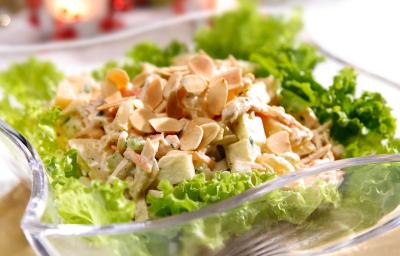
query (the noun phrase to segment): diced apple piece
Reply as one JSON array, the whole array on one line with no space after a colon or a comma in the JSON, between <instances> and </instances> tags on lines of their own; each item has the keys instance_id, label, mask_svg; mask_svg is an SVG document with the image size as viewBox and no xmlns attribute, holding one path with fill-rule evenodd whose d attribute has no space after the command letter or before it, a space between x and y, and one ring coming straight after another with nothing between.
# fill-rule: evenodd
<instances>
[{"instance_id":1,"label":"diced apple piece","mask_svg":"<svg viewBox=\"0 0 400 256\"><path fill-rule=\"evenodd\" d=\"M58 85L55 102L56 105L63 109L67 107L73 100L77 99L78 93L80 89L80 87L78 84L69 82L70 81L66 80L62 82Z\"/></svg>"},{"instance_id":2,"label":"diced apple piece","mask_svg":"<svg viewBox=\"0 0 400 256\"><path fill-rule=\"evenodd\" d=\"M91 92L93 89L97 90L98 88L97 83L96 85L91 77L83 76L71 76L62 81L58 86L55 101L56 105L63 109L67 107L71 102L87 102L90 98L92 94Z\"/></svg>"},{"instance_id":3,"label":"diced apple piece","mask_svg":"<svg viewBox=\"0 0 400 256\"><path fill-rule=\"evenodd\" d=\"M261 153L260 147L258 146L248 139L242 139L237 142L229 145L226 149L226 156L228 163L231 168L233 172L238 171L249 171L251 170L250 166L248 169L244 170L241 167L240 170L236 170L232 169L235 168L235 163L240 162L254 162L255 160Z\"/></svg>"},{"instance_id":4,"label":"diced apple piece","mask_svg":"<svg viewBox=\"0 0 400 256\"><path fill-rule=\"evenodd\" d=\"M190 180L195 175L195 171L191 155L186 153L187 154L172 154L166 155L161 158L158 163L160 171L159 172L159 180L163 180L163 179L167 180L172 184L177 184L185 180Z\"/></svg>"},{"instance_id":5,"label":"diced apple piece","mask_svg":"<svg viewBox=\"0 0 400 256\"><path fill-rule=\"evenodd\" d=\"M252 117L248 114L247 113L242 115L239 119L239 120L238 124L236 128L236 134L239 138L240 139L252 139L257 145L261 145L265 143L267 139L265 134L264 129L263 123L261 118L257 116Z\"/></svg>"}]
</instances>

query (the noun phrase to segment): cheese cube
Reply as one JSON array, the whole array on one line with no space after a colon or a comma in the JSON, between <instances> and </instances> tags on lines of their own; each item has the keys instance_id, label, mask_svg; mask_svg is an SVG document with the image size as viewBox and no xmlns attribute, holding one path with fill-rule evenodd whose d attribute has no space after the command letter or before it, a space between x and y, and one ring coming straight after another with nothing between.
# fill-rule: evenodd
<instances>
[{"instance_id":1,"label":"cheese cube","mask_svg":"<svg viewBox=\"0 0 400 256\"><path fill-rule=\"evenodd\" d=\"M245 168L240 168L240 170L235 170L235 166L239 166L239 163L248 162L254 162L255 160L261 153L260 147L248 139L241 139L241 140L226 147L226 155L227 161L233 172L238 171L251 171L251 167Z\"/></svg>"},{"instance_id":2,"label":"cheese cube","mask_svg":"<svg viewBox=\"0 0 400 256\"><path fill-rule=\"evenodd\" d=\"M249 114L245 113L239 119L238 124L235 130L236 134L237 135L239 139L250 139L254 141L257 145L261 145L265 143L267 139L264 130L264 128L262 120L260 117L256 116L251 117Z\"/></svg>"}]
</instances>

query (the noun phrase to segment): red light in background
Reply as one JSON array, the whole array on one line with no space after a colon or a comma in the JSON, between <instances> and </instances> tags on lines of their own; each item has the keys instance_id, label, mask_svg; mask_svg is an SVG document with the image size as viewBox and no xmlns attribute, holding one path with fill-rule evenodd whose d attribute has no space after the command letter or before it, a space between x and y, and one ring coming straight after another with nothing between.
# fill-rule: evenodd
<instances>
[{"instance_id":1,"label":"red light in background","mask_svg":"<svg viewBox=\"0 0 400 256\"><path fill-rule=\"evenodd\" d=\"M184 14L185 12L185 0L173 0L173 11L177 14Z\"/></svg>"},{"instance_id":2,"label":"red light in background","mask_svg":"<svg viewBox=\"0 0 400 256\"><path fill-rule=\"evenodd\" d=\"M132 0L113 0L113 9L117 11L126 11L133 8L134 6L134 1Z\"/></svg>"}]
</instances>

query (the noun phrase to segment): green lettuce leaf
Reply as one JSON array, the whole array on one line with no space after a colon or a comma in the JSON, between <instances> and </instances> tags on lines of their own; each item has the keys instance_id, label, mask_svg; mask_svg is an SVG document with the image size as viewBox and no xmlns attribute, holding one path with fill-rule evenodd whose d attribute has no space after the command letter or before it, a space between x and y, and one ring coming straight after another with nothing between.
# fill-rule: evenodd
<instances>
[{"instance_id":1,"label":"green lettuce leaf","mask_svg":"<svg viewBox=\"0 0 400 256\"><path fill-rule=\"evenodd\" d=\"M316 49L312 46L307 44L301 44L298 46L282 45L275 48L265 47L255 52L250 56L250 60L257 64L256 75L260 77L273 76L281 82L280 101L281 105L289 112L299 112L310 106L317 105L319 95L326 91L315 79L313 75L313 70L317 64L323 61L323 57L317 53Z\"/></svg>"},{"instance_id":2,"label":"green lettuce leaf","mask_svg":"<svg viewBox=\"0 0 400 256\"><path fill-rule=\"evenodd\" d=\"M307 187L300 186L286 189L275 190L251 202L246 203L230 211L205 218L192 221L183 225L180 229L179 239L181 246L180 255L196 255L208 250L214 251L222 247L227 240L234 236L243 234L261 223L271 224L283 221L295 224L305 223L311 215L319 209L326 209L338 206L340 201L339 193L336 186L320 180ZM211 204L241 193L277 176L268 172L235 173L225 172L217 172L213 178L207 179L204 174L198 174L192 179L173 186L166 181L161 181L158 188L162 191L161 195L149 193L147 197L150 215L154 218L168 216L193 211Z\"/></svg>"},{"instance_id":3,"label":"green lettuce leaf","mask_svg":"<svg viewBox=\"0 0 400 256\"><path fill-rule=\"evenodd\" d=\"M317 246L328 243L336 239L344 237L369 228L378 223L385 216L397 208L400 203L400 167L399 163L385 163L381 164L372 164L356 167L347 168L343 183L339 189L342 198L340 204L333 210L329 211L317 211L310 220L297 229L302 231L302 233L298 232L298 239L306 239L312 242L309 246Z\"/></svg>"},{"instance_id":4,"label":"green lettuce leaf","mask_svg":"<svg viewBox=\"0 0 400 256\"><path fill-rule=\"evenodd\" d=\"M55 108L46 109L45 106L54 96L57 84L62 79L63 75L53 64L32 58L24 62L11 65L8 69L0 72L0 105L0 117L23 135L30 141L41 156L54 150L57 146L53 143L56 136L52 128L59 115L59 109Z\"/></svg>"},{"instance_id":5,"label":"green lettuce leaf","mask_svg":"<svg viewBox=\"0 0 400 256\"><path fill-rule=\"evenodd\" d=\"M197 174L193 179L184 181L176 186L174 188L168 181L161 181L158 188L162 191L162 196L156 196L150 193L148 194L147 199L149 206L149 211L152 217L159 217L168 216L185 212L193 211L210 204L223 200L227 198L241 193L249 189L277 176L271 173L265 172L234 173L223 171L225 172L217 172L212 179L206 179L205 174Z\"/></svg>"},{"instance_id":6,"label":"green lettuce leaf","mask_svg":"<svg viewBox=\"0 0 400 256\"><path fill-rule=\"evenodd\" d=\"M1 88L6 97L5 100L9 97L13 97L22 105L30 104L33 102L43 103L45 101L51 100L55 92L58 82L62 79L63 75L52 63L38 60L34 58L31 58L24 62L11 65L7 70L0 72L0 82Z\"/></svg>"},{"instance_id":7,"label":"green lettuce leaf","mask_svg":"<svg viewBox=\"0 0 400 256\"><path fill-rule=\"evenodd\" d=\"M116 178L112 183L107 183L93 182L89 187L83 184L78 180L74 178L66 178L53 183L53 195L59 216L62 220L62 223L77 224L96 224L94 225L128 222L133 219L134 209L134 204L125 198L124 193L126 189L126 183Z\"/></svg>"},{"instance_id":8,"label":"green lettuce leaf","mask_svg":"<svg viewBox=\"0 0 400 256\"><path fill-rule=\"evenodd\" d=\"M341 211L351 211L353 215L356 211L359 217L357 223L353 223L353 229L358 230L375 224L384 216L395 209L400 203L400 167L399 163L388 163L384 164L374 164L350 168L346 172L346 177L340 189L343 199L341 205L340 204Z\"/></svg>"},{"instance_id":9,"label":"green lettuce leaf","mask_svg":"<svg viewBox=\"0 0 400 256\"><path fill-rule=\"evenodd\" d=\"M278 223L285 222L298 225L305 224L315 212L333 210L340 205L340 195L337 186L328 183L322 180L318 180L312 185L305 187L301 186L275 190L264 195L255 200L246 203L232 210L201 219L198 219L187 224L182 229L182 234L180 238L182 245L181 255L199 255L203 252L209 250L214 251L220 249L230 238L242 235L251 230L259 228L267 228Z\"/></svg>"},{"instance_id":10,"label":"green lettuce leaf","mask_svg":"<svg viewBox=\"0 0 400 256\"><path fill-rule=\"evenodd\" d=\"M334 79L333 83L327 91L320 96L320 102L313 107L314 111L321 122L332 121L331 133L331 137L346 147L346 155L350 157L368 155L376 153L386 153L398 151L394 136L396 129L396 120L384 98L379 93L369 92L364 92L358 99L355 94L356 86L356 74L354 70L350 68L344 68Z\"/></svg>"},{"instance_id":11,"label":"green lettuce leaf","mask_svg":"<svg viewBox=\"0 0 400 256\"><path fill-rule=\"evenodd\" d=\"M291 44L295 39L302 26L299 12L294 12L292 16L288 19L278 16L264 16L257 12L256 5L251 1L241 1L241 8L224 14L220 16L213 18L211 27L199 29L196 33L194 39L197 49L206 51L211 56L217 58L225 58L232 55L240 59L248 60L251 54L258 49L263 47L270 48L274 48L284 43Z\"/></svg>"}]
</instances>

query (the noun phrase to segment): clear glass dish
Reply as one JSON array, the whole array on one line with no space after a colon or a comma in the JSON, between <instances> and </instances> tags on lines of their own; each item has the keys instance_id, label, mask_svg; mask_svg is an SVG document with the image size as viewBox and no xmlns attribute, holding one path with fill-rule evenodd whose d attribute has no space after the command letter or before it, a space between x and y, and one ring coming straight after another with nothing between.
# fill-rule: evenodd
<instances>
[{"instance_id":1,"label":"clear glass dish","mask_svg":"<svg viewBox=\"0 0 400 256\"><path fill-rule=\"evenodd\" d=\"M42 221L45 210L52 210L51 197L52 193L49 188L46 173L35 151L24 138L1 121L0 132L1 159L6 162L5 169L28 183L32 182L31 198L21 222L21 226L31 245L39 255L288 255L317 255L335 252L340 249L349 247L382 234L400 225L400 211L397 207L400 203L400 155L387 155L348 159L337 161L287 175L266 183L239 195L194 212L151 221L99 226L50 223ZM366 209L354 207L318 209L318 214L313 214L313 218L300 224L288 224L284 220L274 221L267 221L266 214L270 214L266 208L259 205L268 205L270 198L277 193L283 193L289 187L296 187L302 180L319 179L323 174L344 172L344 185L347 178L367 171L371 177L382 174L382 182L361 184L366 186L366 195L372 193L375 199ZM83 45L60 52L37 52L38 57L53 60L68 72L87 70L102 63L109 58L118 58L130 45L143 39L154 40L162 44L172 39L178 39L189 43L194 29L208 16L194 16L185 20L171 22L143 31L133 33L122 39L98 44ZM393 108L395 116L400 120L399 87L360 70L359 80L360 90L379 90ZM316 70L318 79L324 84L330 84L333 74L346 63L328 56L328 61ZM364 215L372 212L376 214L373 222L364 223ZM319 197L317 193L312 184L307 187L312 195ZM252 220L251 230L244 228L242 224ZM67 66L83 58L84 62L76 62L72 69ZM340 193L351 193L344 186ZM98 51L105 48L109 49L99 56ZM67 55L71 63L64 62ZM354 226L354 219L361 220ZM309 210L314 210L311 203ZM216 239L206 239L212 237Z\"/></svg>"}]
</instances>

